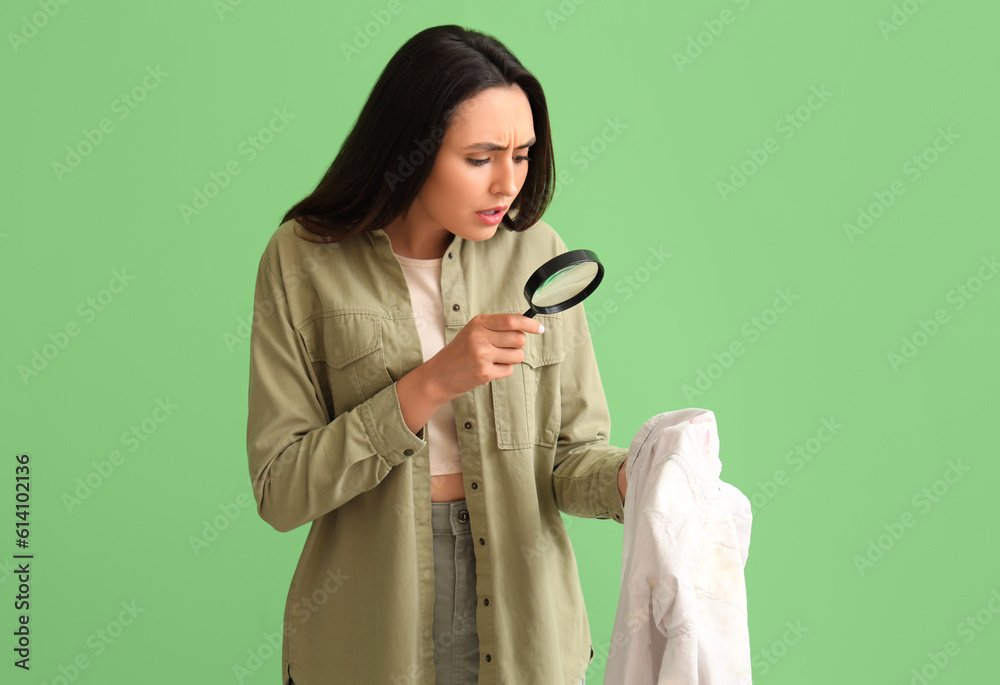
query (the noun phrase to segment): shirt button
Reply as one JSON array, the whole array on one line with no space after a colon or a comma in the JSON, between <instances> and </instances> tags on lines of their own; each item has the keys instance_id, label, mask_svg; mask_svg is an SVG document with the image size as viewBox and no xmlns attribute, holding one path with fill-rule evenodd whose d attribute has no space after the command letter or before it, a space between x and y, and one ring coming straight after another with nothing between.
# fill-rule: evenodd
<instances>
[{"instance_id":1,"label":"shirt button","mask_svg":"<svg viewBox=\"0 0 1000 685\"><path fill-rule=\"evenodd\" d=\"M428 581L432 580L433 575L431 570L425 570L422 575L422 577L424 581Z\"/></svg>"},{"instance_id":2,"label":"shirt button","mask_svg":"<svg viewBox=\"0 0 1000 685\"><path fill-rule=\"evenodd\" d=\"M486 654L485 656L485 660L488 662L492 662L492 658L490 654Z\"/></svg>"},{"instance_id":3,"label":"shirt button","mask_svg":"<svg viewBox=\"0 0 1000 685\"><path fill-rule=\"evenodd\" d=\"M459 512L459 514L458 519L460 523L464 523L468 521L468 511L464 509Z\"/></svg>"},{"instance_id":4,"label":"shirt button","mask_svg":"<svg viewBox=\"0 0 1000 685\"><path fill-rule=\"evenodd\" d=\"M449 259L453 259L453 254L452 252L448 252L448 257Z\"/></svg>"},{"instance_id":5,"label":"shirt button","mask_svg":"<svg viewBox=\"0 0 1000 685\"><path fill-rule=\"evenodd\" d=\"M472 423L467 421L467 422L464 423L464 427L467 429L471 429L472 427Z\"/></svg>"},{"instance_id":6,"label":"shirt button","mask_svg":"<svg viewBox=\"0 0 1000 685\"><path fill-rule=\"evenodd\" d=\"M414 453L412 449L407 449L404 451L404 455L409 456L413 455L413 453Z\"/></svg>"},{"instance_id":7,"label":"shirt button","mask_svg":"<svg viewBox=\"0 0 1000 685\"><path fill-rule=\"evenodd\" d=\"M488 606L489 604L489 600L488 598L484 598L484 606Z\"/></svg>"},{"instance_id":8,"label":"shirt button","mask_svg":"<svg viewBox=\"0 0 1000 685\"><path fill-rule=\"evenodd\" d=\"M478 484L477 482L473 482L471 483L471 487L473 490L477 490L478 488Z\"/></svg>"},{"instance_id":9,"label":"shirt button","mask_svg":"<svg viewBox=\"0 0 1000 685\"><path fill-rule=\"evenodd\" d=\"M452 306L453 311L459 311L460 309L460 305L458 304L453 304L453 308Z\"/></svg>"},{"instance_id":10,"label":"shirt button","mask_svg":"<svg viewBox=\"0 0 1000 685\"><path fill-rule=\"evenodd\" d=\"M479 538L479 542L481 545L485 545L485 540L483 538Z\"/></svg>"}]
</instances>

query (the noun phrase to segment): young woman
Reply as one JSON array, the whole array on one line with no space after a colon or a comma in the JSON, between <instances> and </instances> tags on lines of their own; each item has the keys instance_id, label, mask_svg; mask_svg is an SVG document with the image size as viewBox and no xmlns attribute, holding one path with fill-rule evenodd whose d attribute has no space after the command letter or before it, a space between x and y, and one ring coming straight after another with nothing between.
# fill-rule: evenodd
<instances>
[{"instance_id":1,"label":"young woman","mask_svg":"<svg viewBox=\"0 0 1000 685\"><path fill-rule=\"evenodd\" d=\"M407 41L389 61L338 154L316 189L288 212L264 249L257 273L251 345L248 433L249 469L260 516L280 532L311 524L287 597L282 656L283 684L581 684L594 653L572 545L560 513L623 522L627 449L608 445L610 420L582 304L558 314L525 317L524 282L538 266L568 248L554 230L540 219L553 193L554 165L546 101L538 80L495 38L451 25L426 29Z\"/></svg>"}]
</instances>

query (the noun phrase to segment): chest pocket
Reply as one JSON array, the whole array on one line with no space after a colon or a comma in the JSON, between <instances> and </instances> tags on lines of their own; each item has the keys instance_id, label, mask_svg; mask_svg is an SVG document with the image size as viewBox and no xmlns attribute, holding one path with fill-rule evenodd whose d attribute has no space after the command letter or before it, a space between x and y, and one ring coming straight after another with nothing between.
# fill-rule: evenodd
<instances>
[{"instance_id":1,"label":"chest pocket","mask_svg":"<svg viewBox=\"0 0 1000 685\"><path fill-rule=\"evenodd\" d=\"M557 443L560 428L561 412L560 375L562 362L565 357L562 322L558 315L538 315L546 330L541 334L526 333L527 339L524 348L524 361L514 366L512 376L495 379L490 382L494 408L494 419L498 446L502 449L525 449L538 444L551 447Z\"/></svg>"},{"instance_id":2,"label":"chest pocket","mask_svg":"<svg viewBox=\"0 0 1000 685\"><path fill-rule=\"evenodd\" d=\"M308 321L300 327L310 360L313 364L331 418L352 409L392 383L386 364L380 316L372 314L349 312L325 313Z\"/></svg>"}]
</instances>

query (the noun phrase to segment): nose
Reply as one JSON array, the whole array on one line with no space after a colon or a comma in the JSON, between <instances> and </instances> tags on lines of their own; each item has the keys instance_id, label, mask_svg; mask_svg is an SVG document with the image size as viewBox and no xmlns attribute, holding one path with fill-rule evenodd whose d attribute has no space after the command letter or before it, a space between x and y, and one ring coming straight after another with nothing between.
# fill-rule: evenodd
<instances>
[{"instance_id":1,"label":"nose","mask_svg":"<svg viewBox=\"0 0 1000 685\"><path fill-rule=\"evenodd\" d=\"M517 172L515 168L513 159L508 158L505 162L494 165L495 172L492 180L491 193L495 195L502 195L506 197L512 197L516 195L518 190L517 183Z\"/></svg>"}]
</instances>

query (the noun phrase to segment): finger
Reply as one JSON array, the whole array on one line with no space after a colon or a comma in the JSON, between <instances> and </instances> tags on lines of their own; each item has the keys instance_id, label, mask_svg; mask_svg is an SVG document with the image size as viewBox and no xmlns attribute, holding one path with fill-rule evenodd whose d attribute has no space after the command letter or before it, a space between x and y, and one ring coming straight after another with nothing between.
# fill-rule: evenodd
<instances>
[{"instance_id":1,"label":"finger","mask_svg":"<svg viewBox=\"0 0 1000 685\"><path fill-rule=\"evenodd\" d=\"M488 330L505 331L509 331L513 330L534 333L541 333L544 329L543 325L538 321L520 314L515 314L496 314L485 318L484 325Z\"/></svg>"},{"instance_id":2,"label":"finger","mask_svg":"<svg viewBox=\"0 0 1000 685\"><path fill-rule=\"evenodd\" d=\"M490 333L490 341L493 346L498 349L507 349L514 348L519 349L523 348L527 340L525 333L520 331L499 331Z\"/></svg>"},{"instance_id":3,"label":"finger","mask_svg":"<svg viewBox=\"0 0 1000 685\"><path fill-rule=\"evenodd\" d=\"M498 352L493 361L494 364L507 365L515 365L523 362L524 357L523 350L519 349L503 348L498 348Z\"/></svg>"}]
</instances>

